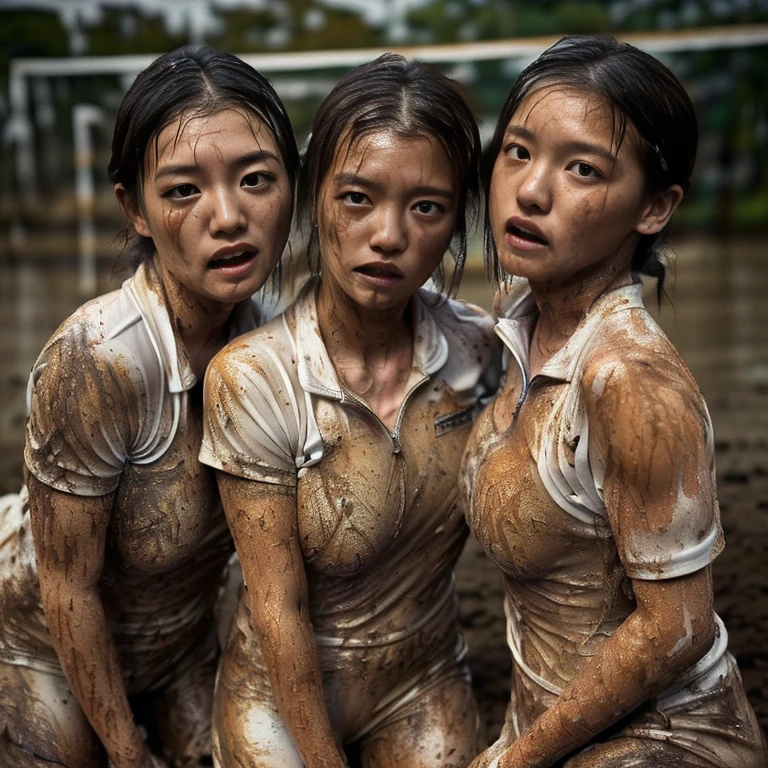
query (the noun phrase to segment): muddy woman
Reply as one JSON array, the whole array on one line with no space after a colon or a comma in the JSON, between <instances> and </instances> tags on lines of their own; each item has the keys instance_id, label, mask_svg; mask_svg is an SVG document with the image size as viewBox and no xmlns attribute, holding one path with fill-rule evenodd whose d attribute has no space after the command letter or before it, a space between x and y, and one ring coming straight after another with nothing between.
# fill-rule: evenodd
<instances>
[{"instance_id":1,"label":"muddy woman","mask_svg":"<svg viewBox=\"0 0 768 768\"><path fill-rule=\"evenodd\" d=\"M210 765L210 718L217 649L213 613L223 568L233 548L212 471L197 461L202 432L202 380L208 361L227 341L262 322L260 306L250 297L264 285L283 251L291 223L298 154L287 114L267 81L237 57L207 48L188 48L161 56L137 77L118 110L108 173L132 234L128 247L141 264L120 289L87 303L62 324L42 352L31 374L26 449L27 490L2 520L0 615L0 764L38 766L139 768Z\"/></svg>"},{"instance_id":2,"label":"muddy woman","mask_svg":"<svg viewBox=\"0 0 768 768\"><path fill-rule=\"evenodd\" d=\"M747 702L722 622L714 613L710 563L723 546L715 487L712 426L698 387L674 347L644 309L639 273L658 277L661 291L664 273L660 252L671 218L688 188L698 140L694 108L680 83L662 63L631 46L603 38L566 38L547 50L520 75L505 104L488 153L486 251L492 272L503 281L497 302L497 332L508 350L508 367L502 391L476 422L462 465L469 526L504 574L508 642L513 661L511 697L501 737L472 763L472 768L625 768L647 766L754 768L768 764L756 720Z\"/></svg>"},{"instance_id":3,"label":"muddy woman","mask_svg":"<svg viewBox=\"0 0 768 768\"><path fill-rule=\"evenodd\" d=\"M225 510L244 572L245 586L220 670L214 706L214 755L220 767L339 768L349 765L344 745L354 745L365 768L464 768L476 753L478 716L464 659L465 645L458 626L452 570L468 533L457 500L459 462L478 403L492 385L496 349L488 315L422 286L430 279L439 287L444 256L452 251L454 286L466 256L467 212L475 202L479 185L479 137L474 119L455 83L429 67L388 54L345 75L317 111L305 158L303 191L311 220L308 252L314 276L285 315L232 343L211 362L205 385L205 436L200 460L217 467Z\"/></svg>"}]
</instances>

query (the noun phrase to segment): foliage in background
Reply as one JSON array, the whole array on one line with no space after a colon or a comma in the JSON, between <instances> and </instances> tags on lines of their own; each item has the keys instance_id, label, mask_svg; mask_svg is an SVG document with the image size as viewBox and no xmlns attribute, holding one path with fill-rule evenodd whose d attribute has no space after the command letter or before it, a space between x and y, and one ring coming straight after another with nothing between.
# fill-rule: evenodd
<instances>
[{"instance_id":1,"label":"foliage in background","mask_svg":"<svg viewBox=\"0 0 768 768\"><path fill-rule=\"evenodd\" d=\"M377 0L392 11L378 24L368 23L363 13L329 6L321 0L272 0L254 7L217 8L218 23L203 37L206 43L238 53L434 44L573 33L612 33L693 28L697 27L768 22L768 0L581 0L424 0L396 13L392 0ZM748 49L703 51L674 55L665 60L685 82L698 108L701 131L701 148L692 198L681 210L679 221L692 227L723 231L733 228L764 228L768 218L768 46ZM40 163L46 170L42 191L51 192L72 179L70 107L75 103L97 103L112 116L127 83L105 76L50 80L48 99L51 114L36 136ZM137 6L105 3L97 23L85 24L84 34L88 55L157 54L190 41L190 30L169 30L160 14L142 14ZM0 131L8 117L8 70L13 57L69 56L71 31L64 27L58 13L0 7ZM445 69L463 82L486 133L492 129L501 104L523 62L482 62ZM321 94L302 98L285 98L301 142L305 137ZM339 75L339 70L307 72L305 78L329 83ZM0 197L13 193L13 185L6 171L0 177ZM0 165L10 168L10 148L5 141L0 146ZM108 141L105 129L100 152L104 152Z\"/></svg>"}]
</instances>

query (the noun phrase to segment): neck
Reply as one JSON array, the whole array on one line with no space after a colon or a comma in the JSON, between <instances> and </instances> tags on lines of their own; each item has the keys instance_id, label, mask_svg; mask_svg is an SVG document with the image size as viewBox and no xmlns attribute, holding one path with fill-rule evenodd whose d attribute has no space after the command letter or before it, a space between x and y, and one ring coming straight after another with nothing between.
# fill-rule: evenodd
<instances>
[{"instance_id":1,"label":"neck","mask_svg":"<svg viewBox=\"0 0 768 768\"><path fill-rule=\"evenodd\" d=\"M372 379L376 377L376 370L395 364L399 368L411 369L413 337L409 314L410 302L392 309L382 310L372 310L359 306L328 279L320 283L317 305L319 326L330 357L339 375L347 384L351 384L351 372L357 371L355 378L359 380L361 370L368 371ZM359 394L365 394L365 385L359 383L351 388Z\"/></svg>"},{"instance_id":2,"label":"neck","mask_svg":"<svg viewBox=\"0 0 768 768\"><path fill-rule=\"evenodd\" d=\"M539 312L529 349L532 376L536 374L547 360L563 347L582 321L596 300L606 293L631 282L629 262L612 260L602 263L588 274L580 273L559 284L553 281L542 284L531 284L531 290Z\"/></svg>"},{"instance_id":3,"label":"neck","mask_svg":"<svg viewBox=\"0 0 768 768\"><path fill-rule=\"evenodd\" d=\"M168 311L172 326L179 337L193 371L198 378L202 378L211 359L224 345L228 339L228 322L235 305L206 300L195 295L158 264L157 268L164 290Z\"/></svg>"}]
</instances>

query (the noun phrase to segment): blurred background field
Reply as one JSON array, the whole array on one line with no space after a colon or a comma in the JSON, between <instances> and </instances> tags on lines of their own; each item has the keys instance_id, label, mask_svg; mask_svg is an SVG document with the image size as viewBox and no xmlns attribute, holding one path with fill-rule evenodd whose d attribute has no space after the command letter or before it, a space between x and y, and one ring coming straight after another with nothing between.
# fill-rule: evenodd
<instances>
[{"instance_id":1,"label":"blurred background field","mask_svg":"<svg viewBox=\"0 0 768 768\"><path fill-rule=\"evenodd\" d=\"M86 299L120 284L112 273L118 250L114 239L122 224L105 172L115 110L136 72L156 55L186 43L208 43L247 57L270 78L289 109L300 147L306 140L315 108L344 70L389 48L432 61L463 84L487 138L515 75L541 50L563 34L602 32L628 39L663 59L682 78L696 105L702 134L692 194L678 215L672 239L677 258L670 302L656 313L690 365L708 401L715 425L719 488L727 548L713 566L718 609L728 626L749 694L764 727L768 728L768 223L768 0L314 0L0 0L0 360L0 493L16 490L21 482L25 379L40 347L65 316ZM498 578L472 541L460 562L459 581L476 687L491 734L497 732L506 698L508 669ZM493 289L485 281L479 247L475 238L460 295L489 307Z\"/></svg>"}]
</instances>

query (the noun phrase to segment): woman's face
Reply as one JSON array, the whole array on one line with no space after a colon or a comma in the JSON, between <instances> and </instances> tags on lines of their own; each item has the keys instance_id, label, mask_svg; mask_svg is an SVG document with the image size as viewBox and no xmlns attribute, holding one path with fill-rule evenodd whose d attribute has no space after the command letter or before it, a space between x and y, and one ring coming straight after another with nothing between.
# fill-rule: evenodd
<instances>
[{"instance_id":1,"label":"woman's face","mask_svg":"<svg viewBox=\"0 0 768 768\"><path fill-rule=\"evenodd\" d=\"M448 247L454 231L458 201L457 183L448 156L438 141L431 137L407 138L386 132L364 135L351 145L344 143L337 152L334 162L321 184L317 204L317 213L322 256L323 282L330 281L363 309L388 310L405 305L438 267Z\"/></svg>"},{"instance_id":2,"label":"woman's face","mask_svg":"<svg viewBox=\"0 0 768 768\"><path fill-rule=\"evenodd\" d=\"M636 131L630 124L618 154L613 143L613 120L609 107L596 97L556 87L541 87L527 96L509 122L492 173L489 202L490 223L501 266L507 273L528 278L533 285L561 285L587 276L609 265L629 263L640 235L657 231L655 219L648 218L655 210L645 191L645 175L638 158Z\"/></svg>"},{"instance_id":3,"label":"woman's face","mask_svg":"<svg viewBox=\"0 0 768 768\"><path fill-rule=\"evenodd\" d=\"M282 253L288 237L292 210L290 185L277 144L269 128L247 110L224 109L211 115L198 117L185 115L166 126L158 135L156 158L153 143L148 146L141 202L130 201L117 184L117 195L138 233L153 238L159 268L164 277L174 280L199 299L224 304L233 304L246 298L262 287Z\"/></svg>"}]
</instances>

